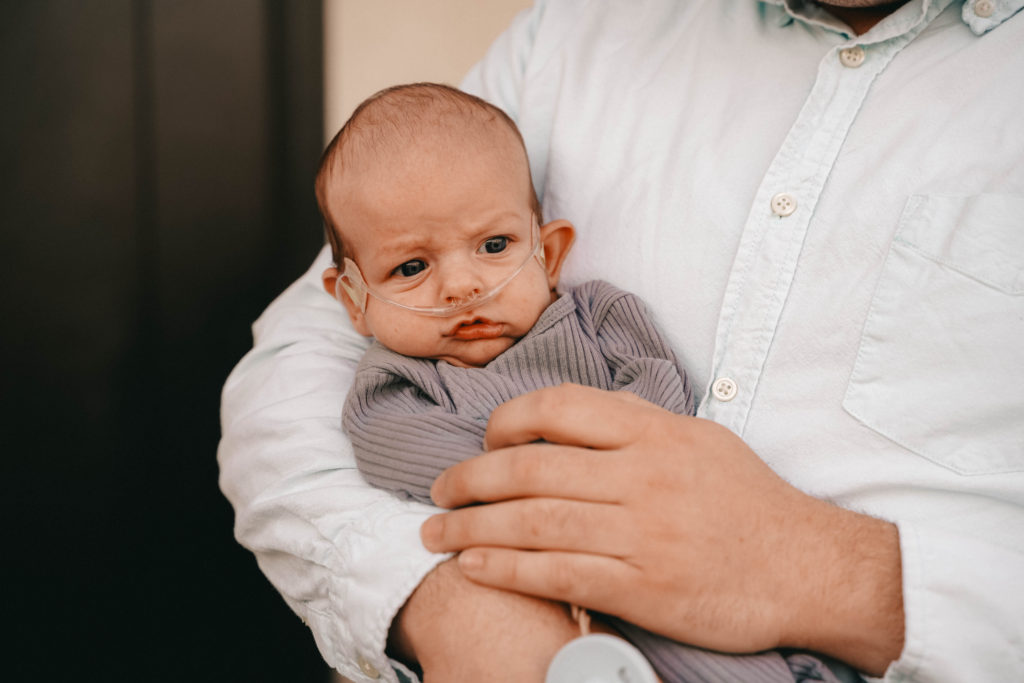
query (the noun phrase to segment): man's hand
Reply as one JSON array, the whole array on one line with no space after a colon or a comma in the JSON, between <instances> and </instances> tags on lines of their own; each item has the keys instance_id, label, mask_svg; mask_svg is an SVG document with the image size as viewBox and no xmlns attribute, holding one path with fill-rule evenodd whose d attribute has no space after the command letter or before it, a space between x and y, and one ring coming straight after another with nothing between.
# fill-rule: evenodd
<instances>
[{"instance_id":1,"label":"man's hand","mask_svg":"<svg viewBox=\"0 0 1024 683\"><path fill-rule=\"evenodd\" d=\"M499 407L492 415L485 439L490 452L450 468L436 481L431 493L438 504L449 508L487 502L430 518L421 529L424 542L433 551L463 550L458 563L467 577L483 584L580 605L608 613L689 644L730 652L750 652L783 646L811 649L831 654L870 674L880 674L901 653L903 633L901 574L897 529L891 524L837 508L798 491L773 473L740 438L714 422L672 414L629 394L565 385L526 394Z\"/></svg>"},{"instance_id":2,"label":"man's hand","mask_svg":"<svg viewBox=\"0 0 1024 683\"><path fill-rule=\"evenodd\" d=\"M423 670L424 683L476 683L483 681L518 683L542 683L548 666L560 647L579 635L579 628L565 605L475 584L463 576L453 559L436 567L423 581L403 608L392 626L388 650L391 655L408 663L418 661Z\"/></svg>"}]
</instances>

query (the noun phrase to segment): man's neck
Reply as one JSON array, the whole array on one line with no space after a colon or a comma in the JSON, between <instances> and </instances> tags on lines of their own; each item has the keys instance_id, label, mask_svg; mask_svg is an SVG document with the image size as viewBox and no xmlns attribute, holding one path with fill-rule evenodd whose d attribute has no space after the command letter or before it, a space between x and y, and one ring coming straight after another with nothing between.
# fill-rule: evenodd
<instances>
[{"instance_id":1,"label":"man's neck","mask_svg":"<svg viewBox=\"0 0 1024 683\"><path fill-rule=\"evenodd\" d=\"M904 5L909 0L901 0L879 5L864 7L856 7L838 6L824 0L818 3L823 6L829 13L849 25L858 36L865 33L878 23Z\"/></svg>"}]
</instances>

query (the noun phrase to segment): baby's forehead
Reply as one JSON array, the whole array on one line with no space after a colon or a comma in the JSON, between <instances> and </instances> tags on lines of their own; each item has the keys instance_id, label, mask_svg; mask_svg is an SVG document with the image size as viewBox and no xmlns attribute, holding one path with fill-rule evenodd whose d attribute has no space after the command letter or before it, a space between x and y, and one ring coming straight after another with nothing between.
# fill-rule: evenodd
<instances>
[{"instance_id":1,"label":"baby's forehead","mask_svg":"<svg viewBox=\"0 0 1024 683\"><path fill-rule=\"evenodd\" d=\"M521 156L525 162L525 152L516 134L505 121L492 114L465 108L404 112L397 118L372 118L353 126L339 152L343 156L342 165L372 166L377 165L392 165L423 157L440 160L447 157L503 154L511 160Z\"/></svg>"},{"instance_id":2,"label":"baby's forehead","mask_svg":"<svg viewBox=\"0 0 1024 683\"><path fill-rule=\"evenodd\" d=\"M463 179L468 177L481 188L500 188L509 195L521 200L528 211L531 207L532 188L528 163L525 156L517 147L515 140L503 140L495 136L477 137L467 134L446 134L434 128L406 141L406 144L371 145L351 150L345 162L336 166L329 183L333 188L333 203L340 209L351 203L376 203L385 198L392 199L413 196L451 182L454 178Z\"/></svg>"},{"instance_id":3,"label":"baby's forehead","mask_svg":"<svg viewBox=\"0 0 1024 683\"><path fill-rule=\"evenodd\" d=\"M460 94L414 87L386 93L361 105L336 140L332 156L323 169L323 204L343 239L352 239L355 234L345 234L355 227L349 219L381 214L372 206L379 203L398 208L388 214L419 213L419 199L425 196L454 199L453 204L462 204L461 197L453 197L449 191L452 181L461 181L462 196L476 194L474 184L479 183L484 196L496 191L503 194L501 204L523 201L527 215L536 209L526 152L513 123L490 105Z\"/></svg>"},{"instance_id":4,"label":"baby's forehead","mask_svg":"<svg viewBox=\"0 0 1024 683\"><path fill-rule=\"evenodd\" d=\"M466 168L483 166L500 169L498 182L509 187L516 194L531 189L529 168L525 152L515 133L499 120L479 121L467 118L476 125L461 125L451 119L431 125L405 126L400 134L395 130L384 136L379 130L367 129L356 130L340 151L342 157L333 166L328 181L337 209L350 201L375 201L382 194L409 192L424 181L445 177ZM495 182L493 174L489 182Z\"/></svg>"}]
</instances>

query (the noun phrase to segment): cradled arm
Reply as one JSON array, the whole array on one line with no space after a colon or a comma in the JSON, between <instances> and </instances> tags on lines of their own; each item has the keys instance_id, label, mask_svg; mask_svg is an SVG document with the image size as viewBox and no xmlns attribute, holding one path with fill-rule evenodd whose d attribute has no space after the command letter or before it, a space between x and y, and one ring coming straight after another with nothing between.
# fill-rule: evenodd
<instances>
[{"instance_id":1,"label":"cradled arm","mask_svg":"<svg viewBox=\"0 0 1024 683\"><path fill-rule=\"evenodd\" d=\"M410 663L419 662L426 682L499 681L540 682L553 653L579 633L563 604L471 584L452 563L438 565L448 556L427 552L419 537L420 524L436 509L369 485L357 469L353 449L341 426L341 408L367 341L350 329L344 310L321 289L319 276L330 258L323 252L308 273L271 305L254 327L254 346L228 378L222 400L222 439L218 452L221 488L236 511L235 535L240 543L254 553L261 569L289 605L310 628L324 660L354 682L399 681L387 653Z\"/></svg>"},{"instance_id":2,"label":"cradled arm","mask_svg":"<svg viewBox=\"0 0 1024 683\"><path fill-rule=\"evenodd\" d=\"M349 679L360 682L398 680L384 651L390 627L403 606L417 615L437 610L438 620L412 620L406 635L413 639L427 679L450 682L483 680L538 681L551 653L573 635L573 625L564 609L549 602L496 591L487 596L468 593L458 580L434 569L446 556L427 553L419 538L419 527L432 508L370 486L358 472L351 446L340 426L342 405L367 342L353 331L342 308L322 291L320 274L331 263L325 249L307 274L271 305L254 327L254 346L227 380L222 399L222 439L218 453L221 488L236 511L236 539L255 554L261 569L295 612L309 625L324 659ZM512 113L518 113L518 94L544 2L518 18L466 82L467 89L481 94ZM471 596L459 604L483 616L500 610L510 622L484 621L503 628L500 649L492 646L500 640L462 617L467 612L448 608L459 595ZM431 674L436 662L449 666L466 663L465 677L442 668ZM476 676L483 666L493 675Z\"/></svg>"},{"instance_id":3,"label":"cradled arm","mask_svg":"<svg viewBox=\"0 0 1024 683\"><path fill-rule=\"evenodd\" d=\"M218 452L221 488L236 511L236 539L255 554L261 569L293 610L310 626L324 660L354 681L368 680L365 670L378 671L382 681L397 681L383 652L390 622L420 580L445 556L428 553L418 539L418 527L431 509L368 486L360 475L340 423L342 403L367 342L351 328L343 309L321 289L320 276L330 257L322 252L308 273L275 301L254 326L254 347L237 366L225 385L222 402L222 439Z\"/></svg>"}]
</instances>

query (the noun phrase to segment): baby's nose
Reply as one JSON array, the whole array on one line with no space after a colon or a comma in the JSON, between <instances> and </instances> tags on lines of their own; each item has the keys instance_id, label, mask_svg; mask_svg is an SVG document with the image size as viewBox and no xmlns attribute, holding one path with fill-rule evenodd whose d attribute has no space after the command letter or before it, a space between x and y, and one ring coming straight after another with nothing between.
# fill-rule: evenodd
<instances>
[{"instance_id":1,"label":"baby's nose","mask_svg":"<svg viewBox=\"0 0 1024 683\"><path fill-rule=\"evenodd\" d=\"M481 293L482 282L474 270L475 269L463 267L454 267L446 274L442 296L444 301L449 304L455 304L478 297Z\"/></svg>"}]
</instances>

